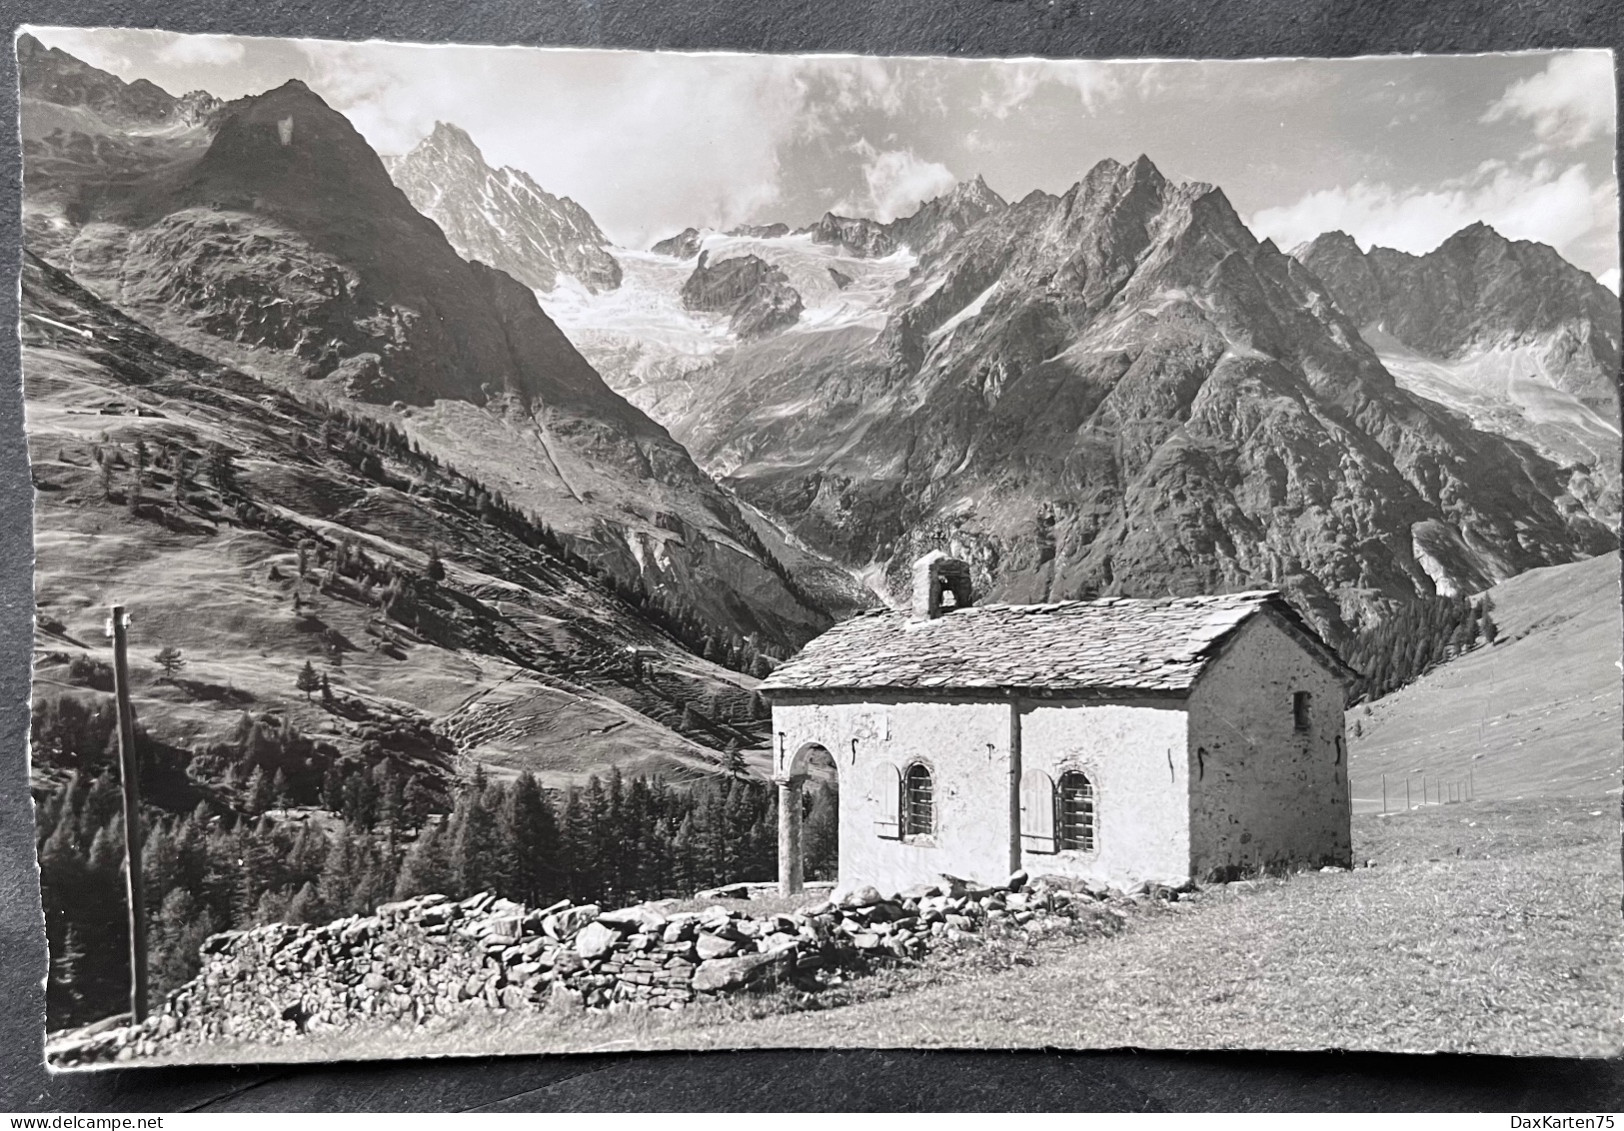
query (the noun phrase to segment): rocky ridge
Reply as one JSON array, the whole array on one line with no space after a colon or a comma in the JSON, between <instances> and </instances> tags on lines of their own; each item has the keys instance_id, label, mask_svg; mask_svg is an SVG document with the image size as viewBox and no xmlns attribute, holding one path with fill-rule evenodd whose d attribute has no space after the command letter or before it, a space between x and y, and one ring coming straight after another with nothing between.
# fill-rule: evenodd
<instances>
[{"instance_id":1,"label":"rocky ridge","mask_svg":"<svg viewBox=\"0 0 1624 1131\"><path fill-rule=\"evenodd\" d=\"M909 561L938 546L974 563L978 593L1009 601L1053 600L1094 593L1138 596L1280 587L1333 640L1348 622L1420 593L1472 591L1531 567L1606 551L1612 538L1573 491L1574 473L1400 388L1314 273L1248 231L1220 190L1205 184L1172 184L1144 157L1129 165L1105 160L1061 197L1038 193L983 217L938 253L924 256L887 302L884 330L860 342L837 334L796 334L795 348L747 344L719 359L703 377L715 396L672 428L705 465L811 545L854 566L874 563L900 592Z\"/></svg>"},{"instance_id":2,"label":"rocky ridge","mask_svg":"<svg viewBox=\"0 0 1624 1131\"><path fill-rule=\"evenodd\" d=\"M905 247L921 255L937 252L984 217L1007 207L1007 203L978 176L946 193L921 204L913 214L884 223L869 218L840 216L830 211L814 223L794 230L784 223L736 226L723 234L760 239L778 239L787 236L811 236L812 242L833 247L860 258L884 257ZM705 234L691 226L676 235L652 244L652 252L684 259L698 256Z\"/></svg>"},{"instance_id":3,"label":"rocky ridge","mask_svg":"<svg viewBox=\"0 0 1624 1131\"><path fill-rule=\"evenodd\" d=\"M801 297L782 270L751 254L710 263L707 252L701 252L693 273L684 284L681 293L683 303L688 309L728 315L730 332L742 340L763 337L795 324L803 309Z\"/></svg>"},{"instance_id":4,"label":"rocky ridge","mask_svg":"<svg viewBox=\"0 0 1624 1131\"><path fill-rule=\"evenodd\" d=\"M836 246L858 256L868 258L890 255L898 249L899 241L883 224L871 219L838 216L830 212L802 231L811 236L813 242Z\"/></svg>"},{"instance_id":5,"label":"rocky ridge","mask_svg":"<svg viewBox=\"0 0 1624 1131\"><path fill-rule=\"evenodd\" d=\"M112 123L128 127L145 128L194 125L220 107L220 101L203 91L192 91L178 98L145 78L127 84L116 76L89 65L58 48L47 48L34 36L24 33L16 41L21 96L50 104L87 110Z\"/></svg>"},{"instance_id":6,"label":"rocky ridge","mask_svg":"<svg viewBox=\"0 0 1624 1131\"><path fill-rule=\"evenodd\" d=\"M1419 256L1376 245L1367 254L1344 232L1329 232L1290 253L1323 281L1340 307L1360 326L1379 325L1403 344L1432 357L1455 358L1472 351L1515 342L1537 342L1551 364L1545 373L1550 382L1600 411L1617 413L1616 377L1620 360L1620 309L1618 297L1542 243L1509 240L1484 223L1474 223L1451 236L1430 253Z\"/></svg>"},{"instance_id":7,"label":"rocky ridge","mask_svg":"<svg viewBox=\"0 0 1624 1131\"><path fill-rule=\"evenodd\" d=\"M908 247L922 257L941 252L954 240L988 216L1003 210L1009 205L978 176L972 180L960 183L950 192L925 203L913 214L896 220L887 225L888 234L898 243Z\"/></svg>"},{"instance_id":8,"label":"rocky ridge","mask_svg":"<svg viewBox=\"0 0 1624 1131\"><path fill-rule=\"evenodd\" d=\"M561 275L575 279L590 292L611 290L621 285L621 267L609 250L609 241L585 209L568 197L557 197L543 190L528 174L510 167L492 168L467 133L455 125L437 122L430 134L406 155L384 160L390 175L418 211L438 223L462 257L485 262L538 291L552 291Z\"/></svg>"},{"instance_id":9,"label":"rocky ridge","mask_svg":"<svg viewBox=\"0 0 1624 1131\"><path fill-rule=\"evenodd\" d=\"M212 936L202 945L203 970L141 1024L94 1033L62 1035L48 1044L47 1057L59 1068L158 1056L175 1046L237 1041L277 1044L370 1021L418 1024L466 1010L610 1009L631 1007L675 1009L720 994L790 985L811 993L879 963L922 960L935 948L1002 932L1033 936L1064 929L1109 935L1122 929L1135 906L1151 898L1174 900L1191 891L1141 885L1131 893L1021 873L994 887L974 887L956 879L887 897L867 886L838 901L825 899L788 914L757 915L718 904L697 912L674 911L674 900L608 911L564 902L533 910L487 892L456 903L435 894L381 906L373 916L354 916L317 927L278 924Z\"/></svg>"},{"instance_id":10,"label":"rocky ridge","mask_svg":"<svg viewBox=\"0 0 1624 1131\"><path fill-rule=\"evenodd\" d=\"M676 235L656 242L649 248L652 252L680 259L690 259L698 256L703 235L697 228L689 227Z\"/></svg>"},{"instance_id":11,"label":"rocky ridge","mask_svg":"<svg viewBox=\"0 0 1624 1131\"><path fill-rule=\"evenodd\" d=\"M1375 246L1365 253L1346 233L1330 232L1292 251L1294 257L1315 272L1403 388L1462 412L1478 428L1528 443L1556 463L1584 469L1573 489L1597 519L1616 527L1620 508L1619 473L1620 437L1616 380L1620 362L1620 309L1617 297L1545 244L1508 240L1481 222L1461 230L1423 257Z\"/></svg>"},{"instance_id":12,"label":"rocky ridge","mask_svg":"<svg viewBox=\"0 0 1624 1131\"><path fill-rule=\"evenodd\" d=\"M85 693L68 674L93 648L110 584L139 590L142 634L185 651L192 676L187 693L134 662L134 706L154 740L183 747L225 739L239 723L245 703L282 712L304 732L350 755L363 748L380 719L432 723L461 757L511 769L535 769L555 789L616 766L682 780L720 771L720 749L731 740L754 746L747 730L683 727L685 706L714 703L741 721L754 680L701 660L532 525L505 518L458 469L395 443L374 443L354 433L356 424L168 341L99 300L49 265L24 254L21 331L30 460L37 496L35 701ZM312 658L332 672L333 703L313 704L295 689L296 672ZM225 488L197 472L210 452L230 452L235 471ZM189 473L156 466L165 451L192 465ZM431 583L422 575L436 550L445 575ZM93 453L100 449L108 469L104 486ZM36 750L35 773L50 760Z\"/></svg>"},{"instance_id":13,"label":"rocky ridge","mask_svg":"<svg viewBox=\"0 0 1624 1131\"><path fill-rule=\"evenodd\" d=\"M118 181L56 169L34 198L54 202L39 251L105 300L134 313L180 343L301 393L356 402L405 429L415 441L481 478L620 576L671 587L718 622L793 646L827 623L826 615L797 597L782 565L769 559L737 506L663 429L609 388L536 302L533 290L499 270L460 258L436 223L418 213L350 123L297 81L227 106L163 160Z\"/></svg>"}]
</instances>

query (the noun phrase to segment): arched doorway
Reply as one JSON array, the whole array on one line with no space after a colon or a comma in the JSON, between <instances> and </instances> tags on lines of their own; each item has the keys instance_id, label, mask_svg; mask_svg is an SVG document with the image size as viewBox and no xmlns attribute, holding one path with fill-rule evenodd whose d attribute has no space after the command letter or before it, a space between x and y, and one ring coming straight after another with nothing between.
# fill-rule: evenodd
<instances>
[{"instance_id":1,"label":"arched doorway","mask_svg":"<svg viewBox=\"0 0 1624 1131\"><path fill-rule=\"evenodd\" d=\"M776 779L779 790L778 804L779 826L778 858L780 890L786 896L804 891L807 846L804 835L808 779L813 779L817 786L836 783L835 760L828 749L817 743L804 743L783 763ZM835 849L838 853L838 808L826 818L832 819ZM815 795L811 799L814 805L828 805L831 799ZM838 807L838 795L834 794L833 803ZM826 815L819 813L820 822Z\"/></svg>"}]
</instances>

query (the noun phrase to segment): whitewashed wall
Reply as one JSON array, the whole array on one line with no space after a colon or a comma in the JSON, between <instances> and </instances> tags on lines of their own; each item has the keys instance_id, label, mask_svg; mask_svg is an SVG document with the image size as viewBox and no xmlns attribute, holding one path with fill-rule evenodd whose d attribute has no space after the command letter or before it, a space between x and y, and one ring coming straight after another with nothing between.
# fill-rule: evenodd
<instances>
[{"instance_id":1,"label":"whitewashed wall","mask_svg":"<svg viewBox=\"0 0 1624 1131\"><path fill-rule=\"evenodd\" d=\"M1040 772L1057 784L1064 772L1076 769L1087 775L1095 790L1095 848L1091 851L1072 850L1053 853L1033 851L1031 838L1023 838L1022 865L1034 874L1050 873L1086 877L1123 888L1139 881L1178 884L1189 878L1190 861L1188 728L1182 701L1098 704L1082 702L1027 704L1020 714L1021 767L1025 776ZM1030 832L1034 814L1023 816Z\"/></svg>"},{"instance_id":2,"label":"whitewashed wall","mask_svg":"<svg viewBox=\"0 0 1624 1131\"><path fill-rule=\"evenodd\" d=\"M1196 877L1275 864L1349 864L1351 860L1351 810L1344 729L1343 690L1338 679L1269 618L1260 616L1247 623L1223 654L1199 680L1189 700L1190 717L1192 858ZM1311 696L1309 730L1299 733L1294 725L1293 692L1306 690Z\"/></svg>"},{"instance_id":3,"label":"whitewashed wall","mask_svg":"<svg viewBox=\"0 0 1624 1131\"><path fill-rule=\"evenodd\" d=\"M935 881L944 873L983 883L1005 881L1011 872L1011 704L997 703L857 701L773 706L776 770L783 776L787 762L804 743L816 743L828 749L837 766L841 801L839 891L870 883L888 892ZM879 824L894 810L895 776L917 757L932 769L935 803L935 833L913 843L883 834Z\"/></svg>"}]
</instances>

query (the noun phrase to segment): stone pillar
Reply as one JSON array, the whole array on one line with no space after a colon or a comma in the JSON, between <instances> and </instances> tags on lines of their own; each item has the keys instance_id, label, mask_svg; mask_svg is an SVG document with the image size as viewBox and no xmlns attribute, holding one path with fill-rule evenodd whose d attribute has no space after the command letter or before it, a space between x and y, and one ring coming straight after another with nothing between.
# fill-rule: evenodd
<instances>
[{"instance_id":1,"label":"stone pillar","mask_svg":"<svg viewBox=\"0 0 1624 1131\"><path fill-rule=\"evenodd\" d=\"M799 894L804 890L803 863L801 844L803 776L778 780L778 805L779 821L778 854L780 893L785 896Z\"/></svg>"}]
</instances>

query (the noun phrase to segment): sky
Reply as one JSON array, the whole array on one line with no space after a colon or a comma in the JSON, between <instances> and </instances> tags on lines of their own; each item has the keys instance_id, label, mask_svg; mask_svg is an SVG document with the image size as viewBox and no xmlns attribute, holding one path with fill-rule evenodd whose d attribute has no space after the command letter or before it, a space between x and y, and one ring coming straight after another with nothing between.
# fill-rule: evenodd
<instances>
[{"instance_id":1,"label":"sky","mask_svg":"<svg viewBox=\"0 0 1624 1131\"><path fill-rule=\"evenodd\" d=\"M150 30L29 28L41 40L130 81L139 76L177 94L198 88L230 100L299 78L352 121L381 154L403 154L442 120L466 129L491 163L523 169L548 191L576 199L617 244L639 248L689 227L812 221L826 211L890 220L976 174L1011 201L1035 190L1062 193L1101 159L1149 156L1167 177L1218 184L1255 232L1286 248L1338 228L1359 241L1424 254L1460 228L1481 219L1511 238L1544 241L1617 292L1619 267L1613 59L1607 51L1246 61L988 60L627 52L509 47L436 46L186 35Z\"/></svg>"}]
</instances>

